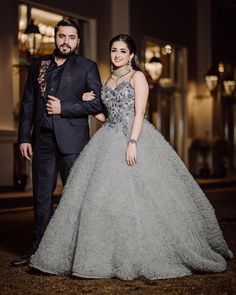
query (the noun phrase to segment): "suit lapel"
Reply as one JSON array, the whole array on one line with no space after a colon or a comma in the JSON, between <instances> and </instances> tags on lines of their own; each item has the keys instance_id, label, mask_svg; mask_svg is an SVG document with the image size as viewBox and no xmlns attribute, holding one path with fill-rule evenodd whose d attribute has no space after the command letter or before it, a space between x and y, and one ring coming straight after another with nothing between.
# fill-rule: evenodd
<instances>
[{"instance_id":1,"label":"suit lapel","mask_svg":"<svg viewBox=\"0 0 236 295\"><path fill-rule=\"evenodd\" d=\"M67 85L71 82L73 70L76 64L76 55L72 55L74 56L71 56L66 64L62 74L59 86L57 93L60 95L60 94Z\"/></svg>"}]
</instances>

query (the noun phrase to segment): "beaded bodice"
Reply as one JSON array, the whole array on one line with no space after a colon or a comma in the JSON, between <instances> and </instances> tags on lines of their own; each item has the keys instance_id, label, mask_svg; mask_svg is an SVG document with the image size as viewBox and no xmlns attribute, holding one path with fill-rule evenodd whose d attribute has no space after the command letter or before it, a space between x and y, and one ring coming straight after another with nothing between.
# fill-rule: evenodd
<instances>
[{"instance_id":1,"label":"beaded bodice","mask_svg":"<svg viewBox=\"0 0 236 295\"><path fill-rule=\"evenodd\" d=\"M110 127L114 127L118 125L118 124L122 124L124 134L127 134L128 127L134 116L134 89L130 82L123 81L114 89L109 88L105 82L105 84L102 89L101 96L103 102L107 109L108 113L107 123Z\"/></svg>"}]
</instances>

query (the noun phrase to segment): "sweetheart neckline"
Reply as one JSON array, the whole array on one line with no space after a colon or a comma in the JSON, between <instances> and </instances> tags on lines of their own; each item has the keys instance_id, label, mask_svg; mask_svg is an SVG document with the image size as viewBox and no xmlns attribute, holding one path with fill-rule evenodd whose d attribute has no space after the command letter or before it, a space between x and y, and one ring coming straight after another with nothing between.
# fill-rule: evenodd
<instances>
[{"instance_id":1,"label":"sweetheart neckline","mask_svg":"<svg viewBox=\"0 0 236 295\"><path fill-rule=\"evenodd\" d=\"M123 81L120 83L113 89L106 85L108 84L106 83L102 86L105 87L109 89L110 91L114 92L119 86L123 84L127 84L130 85L133 90L134 90L134 88L130 82L128 81Z\"/></svg>"}]
</instances>

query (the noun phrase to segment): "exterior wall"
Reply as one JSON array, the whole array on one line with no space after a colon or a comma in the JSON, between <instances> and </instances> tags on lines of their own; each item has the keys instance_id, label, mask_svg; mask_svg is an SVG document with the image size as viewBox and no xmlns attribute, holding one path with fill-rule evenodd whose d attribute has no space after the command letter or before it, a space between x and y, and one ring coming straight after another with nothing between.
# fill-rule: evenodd
<instances>
[{"instance_id":1,"label":"exterior wall","mask_svg":"<svg viewBox=\"0 0 236 295\"><path fill-rule=\"evenodd\" d=\"M13 68L12 66L14 58L14 38L15 34L13 35L15 23L16 12L12 4L13 4L11 0L6 3L2 2L0 4L0 11L2 11L1 19L0 34L1 38L0 57L0 77L1 75L0 84L0 123L1 129L14 129L13 120L13 112L12 114L13 107L13 103L12 99L13 95Z\"/></svg>"},{"instance_id":2,"label":"exterior wall","mask_svg":"<svg viewBox=\"0 0 236 295\"><path fill-rule=\"evenodd\" d=\"M1 41L0 54L0 127L0 184L5 186L12 185L13 177L13 144L16 140L16 135L13 117L13 110L14 104L17 94L14 90L13 83L17 70L13 65L17 60L17 52L15 49L15 27L17 24L17 7L13 1L8 1L6 2L0 2L1 25L0 30Z\"/></svg>"},{"instance_id":3,"label":"exterior wall","mask_svg":"<svg viewBox=\"0 0 236 295\"><path fill-rule=\"evenodd\" d=\"M189 1L185 0L174 1L174 0L160 2L155 0L138 1L130 0L130 6L131 22L130 26L132 35L136 39L140 50L141 38L145 36L156 38L165 41L173 42L175 44L188 48L188 60L191 60L191 64L189 68L189 78L195 77L196 44L196 21L197 23L196 9L197 5L196 0Z\"/></svg>"},{"instance_id":4,"label":"exterior wall","mask_svg":"<svg viewBox=\"0 0 236 295\"><path fill-rule=\"evenodd\" d=\"M212 19L212 63L216 64L219 62L224 62L230 64L236 65L236 41L235 43L236 38L235 21L236 5L236 1L231 0L231 1L213 0L211 1Z\"/></svg>"}]
</instances>

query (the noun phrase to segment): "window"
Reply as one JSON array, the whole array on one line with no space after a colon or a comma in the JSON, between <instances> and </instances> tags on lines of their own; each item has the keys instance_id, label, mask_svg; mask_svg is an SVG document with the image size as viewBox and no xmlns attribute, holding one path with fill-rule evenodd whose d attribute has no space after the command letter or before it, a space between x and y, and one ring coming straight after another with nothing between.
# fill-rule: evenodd
<instances>
[{"instance_id":1,"label":"window","mask_svg":"<svg viewBox=\"0 0 236 295\"><path fill-rule=\"evenodd\" d=\"M184 158L184 118L185 112L184 110L186 94L187 74L186 49L171 43L158 40L148 39L144 39L143 44L143 66L145 69L150 88L148 111L148 117L151 123L161 132L168 142L169 142L182 158Z\"/></svg>"}]
</instances>

